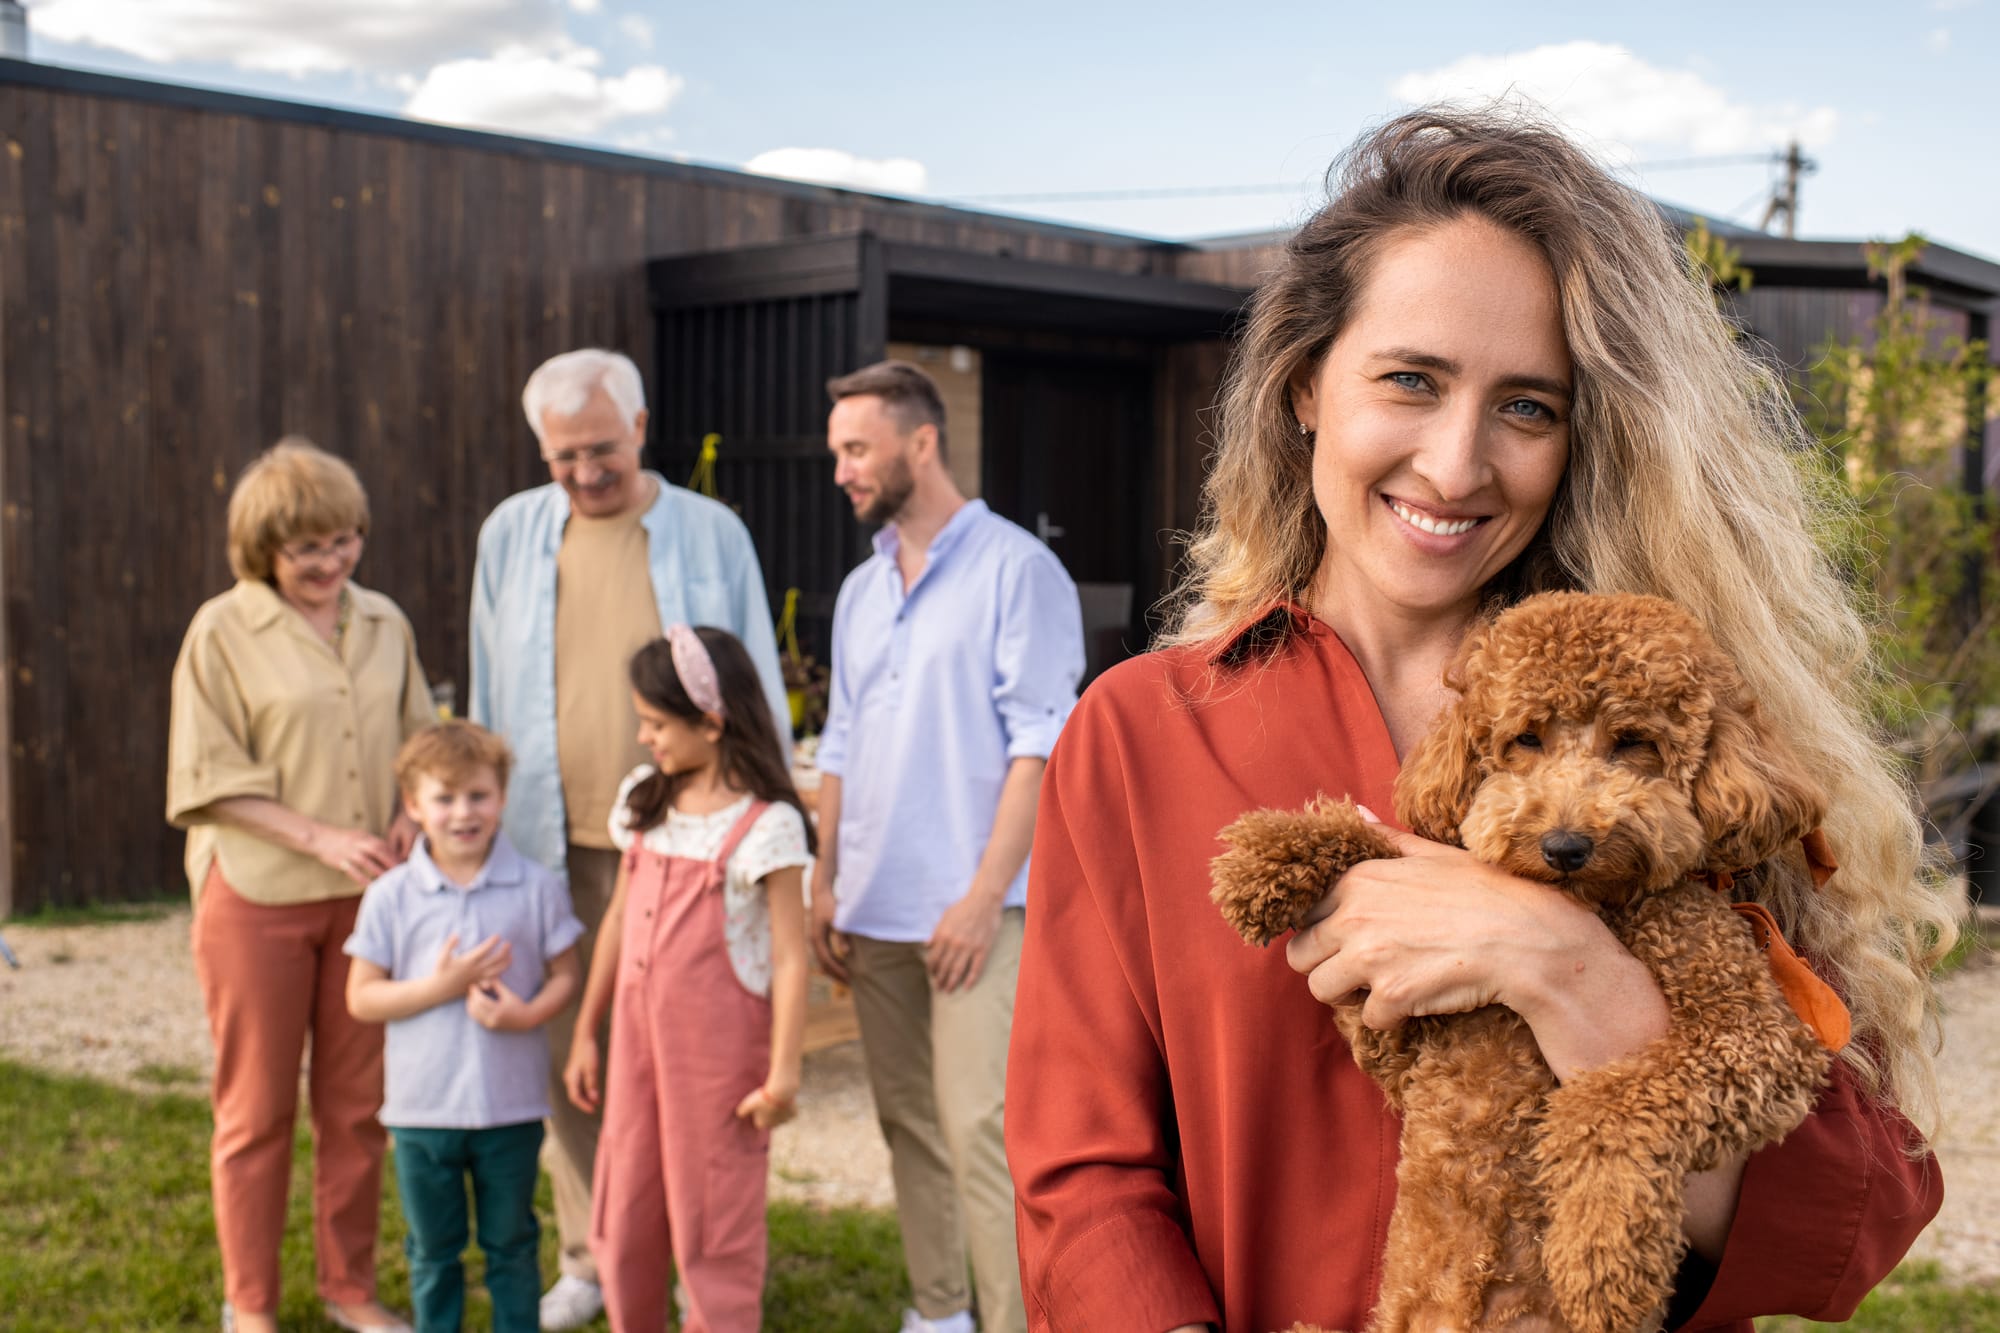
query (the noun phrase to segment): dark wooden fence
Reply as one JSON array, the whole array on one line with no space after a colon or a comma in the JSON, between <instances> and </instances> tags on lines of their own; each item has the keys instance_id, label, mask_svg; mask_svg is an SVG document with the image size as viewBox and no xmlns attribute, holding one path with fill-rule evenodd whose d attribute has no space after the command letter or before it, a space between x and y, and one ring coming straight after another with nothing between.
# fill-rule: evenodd
<instances>
[{"instance_id":1,"label":"dark wooden fence","mask_svg":"<svg viewBox=\"0 0 2000 1333\"><path fill-rule=\"evenodd\" d=\"M545 479L517 403L524 377L548 354L593 343L624 349L650 372L657 361L643 265L651 258L800 236L870 231L887 238L1137 273L1172 271L1173 247L668 163L0 60L0 640L6 680L0 691L0 911L148 897L179 888L180 838L161 822L168 676L192 610L229 584L221 522L230 482L257 450L298 431L353 460L371 496L374 529L358 579L395 597L417 626L426 669L438 680L464 681L469 586L478 524L500 498ZM828 484L823 519L837 532L844 503ZM810 437L810 404L797 410L800 441ZM1175 401L1200 399L1201 389L1174 387Z\"/></svg>"}]
</instances>

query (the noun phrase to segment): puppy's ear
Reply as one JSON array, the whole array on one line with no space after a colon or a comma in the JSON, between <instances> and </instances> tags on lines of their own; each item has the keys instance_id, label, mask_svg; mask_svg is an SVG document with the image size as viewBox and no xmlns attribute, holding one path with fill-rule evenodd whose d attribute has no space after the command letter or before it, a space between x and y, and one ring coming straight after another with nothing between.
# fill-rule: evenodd
<instances>
[{"instance_id":1,"label":"puppy's ear","mask_svg":"<svg viewBox=\"0 0 2000 1333\"><path fill-rule=\"evenodd\" d=\"M1479 735L1471 721L1474 702L1471 695L1462 693L1443 713L1406 758L1394 786L1396 810L1411 831L1430 840L1460 845L1459 829L1483 776L1478 760ZM1463 684L1456 671L1447 675L1447 684Z\"/></svg>"},{"instance_id":2,"label":"puppy's ear","mask_svg":"<svg viewBox=\"0 0 2000 1333\"><path fill-rule=\"evenodd\" d=\"M1718 700L1712 718L1708 754L1694 781L1693 802L1711 847L1705 869L1726 873L1758 864L1820 825L1825 815L1825 794L1792 751L1774 733L1757 708L1739 689Z\"/></svg>"}]
</instances>

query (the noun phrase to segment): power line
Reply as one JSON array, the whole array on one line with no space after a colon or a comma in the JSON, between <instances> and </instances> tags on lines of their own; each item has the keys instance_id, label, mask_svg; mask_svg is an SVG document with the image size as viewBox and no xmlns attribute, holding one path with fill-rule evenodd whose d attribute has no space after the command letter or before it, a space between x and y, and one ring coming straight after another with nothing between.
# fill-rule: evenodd
<instances>
[{"instance_id":1,"label":"power line","mask_svg":"<svg viewBox=\"0 0 2000 1333\"><path fill-rule=\"evenodd\" d=\"M1169 187L957 196L965 202L993 203L1066 202L1258 195L1294 192L1302 188L1305 182L1278 183L1195 187Z\"/></svg>"},{"instance_id":2,"label":"power line","mask_svg":"<svg viewBox=\"0 0 2000 1333\"><path fill-rule=\"evenodd\" d=\"M1130 201L1159 199L1250 196L1294 193L1307 186L1303 181L1211 186L1140 188L963 195L955 196L960 202L989 204ZM1626 169L1637 171L1657 171L1785 162L1786 154L1775 151L1766 153L1718 155L1632 163Z\"/></svg>"}]
</instances>

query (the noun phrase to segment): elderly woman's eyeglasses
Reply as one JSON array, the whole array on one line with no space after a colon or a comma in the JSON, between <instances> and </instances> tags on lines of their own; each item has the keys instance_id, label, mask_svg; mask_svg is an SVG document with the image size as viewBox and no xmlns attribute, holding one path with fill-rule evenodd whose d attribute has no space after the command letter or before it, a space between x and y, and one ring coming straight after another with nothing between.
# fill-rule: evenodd
<instances>
[{"instance_id":1,"label":"elderly woman's eyeglasses","mask_svg":"<svg viewBox=\"0 0 2000 1333\"><path fill-rule=\"evenodd\" d=\"M572 467L581 461L599 462L614 456L626 446L624 441L610 440L544 454L542 459L551 466Z\"/></svg>"},{"instance_id":2,"label":"elderly woman's eyeglasses","mask_svg":"<svg viewBox=\"0 0 2000 1333\"><path fill-rule=\"evenodd\" d=\"M279 548L277 553L293 563L317 563L325 560L345 558L358 548L363 539L360 531L350 531L320 540L292 543Z\"/></svg>"}]
</instances>

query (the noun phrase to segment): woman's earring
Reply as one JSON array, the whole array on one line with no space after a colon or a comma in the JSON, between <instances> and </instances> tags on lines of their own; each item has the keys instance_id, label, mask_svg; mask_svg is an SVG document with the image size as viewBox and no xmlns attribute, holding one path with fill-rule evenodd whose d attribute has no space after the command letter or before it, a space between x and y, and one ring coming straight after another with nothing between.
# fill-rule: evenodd
<instances>
[{"instance_id":1,"label":"woman's earring","mask_svg":"<svg viewBox=\"0 0 2000 1333\"><path fill-rule=\"evenodd\" d=\"M1299 435L1304 436L1310 434L1310 429L1306 423L1299 421L1298 424Z\"/></svg>"}]
</instances>

